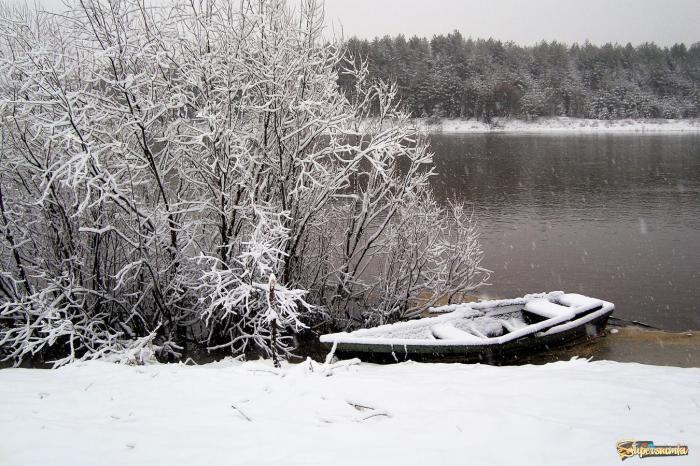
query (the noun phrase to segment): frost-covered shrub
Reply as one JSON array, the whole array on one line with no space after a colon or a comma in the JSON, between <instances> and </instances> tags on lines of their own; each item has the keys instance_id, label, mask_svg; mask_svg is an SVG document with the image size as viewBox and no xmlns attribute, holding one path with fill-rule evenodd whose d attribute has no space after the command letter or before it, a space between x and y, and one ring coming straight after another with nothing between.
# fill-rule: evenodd
<instances>
[{"instance_id":1,"label":"frost-covered shrub","mask_svg":"<svg viewBox=\"0 0 700 466\"><path fill-rule=\"evenodd\" d=\"M381 298L372 309L364 315L367 324L385 324L409 317L416 317L443 298L451 303L455 295L463 291L472 290L485 283L490 273L479 266L483 253L478 242L478 233L472 218L472 213L461 204L451 204L448 209L441 209L431 197L423 197L405 206L398 212L397 219L389 228L391 236L399 240L390 242L384 251L378 255L380 280L376 291Z\"/></svg>"},{"instance_id":2,"label":"frost-covered shrub","mask_svg":"<svg viewBox=\"0 0 700 466\"><path fill-rule=\"evenodd\" d=\"M0 349L17 363L30 355L64 361L114 355L113 360L143 364L155 355L177 357L185 344L240 354L290 352L290 337L301 328L322 325L348 326L364 320L364 313L387 313L386 320L413 314L417 295L427 289L447 295L470 290L485 279L475 238L449 246L451 230L475 228L470 216L454 217L430 200L431 155L426 141L418 137L398 102L395 86L368 80L366 64L345 62L343 48L322 38L322 10L311 0L292 11L283 0L178 2L148 9L140 0L82 0L62 15L5 8L0 24L0 107L1 125L0 177ZM414 205L439 220L435 231L419 230L429 239L408 243L405 221ZM402 265L369 273L387 250L403 265L407 257L422 257L431 266L419 271ZM339 68L352 90L347 98L338 88ZM390 283L419 283L395 288L400 294L377 293ZM442 261L451 246L461 252L458 261ZM270 275L279 277L272 292Z\"/></svg>"}]
</instances>

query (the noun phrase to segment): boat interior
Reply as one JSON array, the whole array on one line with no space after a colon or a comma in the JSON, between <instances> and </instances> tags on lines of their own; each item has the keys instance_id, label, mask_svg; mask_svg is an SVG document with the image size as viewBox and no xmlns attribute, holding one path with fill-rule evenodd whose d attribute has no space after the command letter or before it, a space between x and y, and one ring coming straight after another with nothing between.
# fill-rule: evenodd
<instances>
[{"instance_id":1,"label":"boat interior","mask_svg":"<svg viewBox=\"0 0 700 466\"><path fill-rule=\"evenodd\" d=\"M557 325L586 315L601 309L603 305L602 301L580 296L587 300L579 299L574 303L566 300L565 294L564 301L555 302L544 298L532 300L521 304L498 305L481 309L482 314L464 318L451 320L431 327L431 334L433 338L443 340L471 340L475 338L485 339L505 336L514 332L521 333L530 326L537 327L536 331L540 332Z\"/></svg>"},{"instance_id":2,"label":"boat interior","mask_svg":"<svg viewBox=\"0 0 700 466\"><path fill-rule=\"evenodd\" d=\"M578 294L565 294L561 291L527 296L512 300L487 301L445 306L431 310L438 316L358 330L353 332L325 335L320 339L324 342L368 343L371 341L389 344L448 344L471 345L500 344L526 336L557 332L573 325L585 325L586 316L613 310L613 304Z\"/></svg>"}]
</instances>

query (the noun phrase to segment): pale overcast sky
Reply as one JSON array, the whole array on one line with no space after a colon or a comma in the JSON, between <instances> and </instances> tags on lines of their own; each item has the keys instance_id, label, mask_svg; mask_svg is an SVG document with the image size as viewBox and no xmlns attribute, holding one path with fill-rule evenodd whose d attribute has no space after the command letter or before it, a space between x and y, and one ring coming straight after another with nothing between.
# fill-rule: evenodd
<instances>
[{"instance_id":1,"label":"pale overcast sky","mask_svg":"<svg viewBox=\"0 0 700 466\"><path fill-rule=\"evenodd\" d=\"M355 35L366 38L387 34L394 35L398 34L426 36L458 30L465 36L484 38L492 37L501 40L529 44L545 39L570 43L588 40L594 43L614 42L635 44L651 41L664 45L683 42L689 45L700 40L700 0L433 0L326 0L326 16L337 27L342 24L345 37Z\"/></svg>"},{"instance_id":2,"label":"pale overcast sky","mask_svg":"<svg viewBox=\"0 0 700 466\"><path fill-rule=\"evenodd\" d=\"M700 40L700 0L432 0L326 0L326 14L328 22L338 32L342 28L345 38L355 35L367 38L385 34L394 35L398 34L426 36L458 30L466 37L481 38L493 38L525 44L532 44L543 39L560 41L568 43L588 40L594 43L617 42L638 44L650 40L665 46L682 41L689 45ZM61 4L61 0L39 0L45 7L54 8ZM9 0L10 4L23 0Z\"/></svg>"}]
</instances>

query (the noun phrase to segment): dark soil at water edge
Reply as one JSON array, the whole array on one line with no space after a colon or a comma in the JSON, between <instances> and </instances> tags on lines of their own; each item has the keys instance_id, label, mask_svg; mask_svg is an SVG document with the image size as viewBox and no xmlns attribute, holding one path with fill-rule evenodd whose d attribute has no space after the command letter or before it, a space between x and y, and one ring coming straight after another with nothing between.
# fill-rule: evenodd
<instances>
[{"instance_id":1,"label":"dark soil at water edge","mask_svg":"<svg viewBox=\"0 0 700 466\"><path fill-rule=\"evenodd\" d=\"M700 331L676 332L643 329L635 326L618 327L610 326L603 335L584 342L523 358L516 364L542 364L559 361L565 361L575 357L622 362L634 362L644 364L685 367L700 367ZM310 338L300 342L300 348L292 362L301 362L308 357L320 362L324 361L327 351L316 341ZM220 360L228 356L224 352L208 353L201 351L188 352L182 362L189 364L205 364ZM50 364L39 361L27 360L20 366L26 368L51 368ZM0 368L12 367L12 363L7 361L0 363Z\"/></svg>"},{"instance_id":2,"label":"dark soil at water edge","mask_svg":"<svg viewBox=\"0 0 700 466\"><path fill-rule=\"evenodd\" d=\"M596 360L610 360L620 362L633 362L645 364L686 367L700 367L700 332L696 331L682 332L670 332L645 329L633 326L608 328L603 336L572 346L533 356L521 362L539 364L563 360L568 360L574 357L589 358Z\"/></svg>"},{"instance_id":3,"label":"dark soil at water edge","mask_svg":"<svg viewBox=\"0 0 700 466\"><path fill-rule=\"evenodd\" d=\"M635 325L617 326L611 322L603 335L585 341L581 341L562 347L526 356L516 362L510 362L504 365L544 364L552 362L565 361L576 358L680 367L700 367L700 331L672 332L645 328ZM308 332L297 339L297 349L289 362L300 363L308 358L323 363L329 351L319 342L318 335ZM223 349L210 353L194 347L184 349L182 358L178 361L170 360L164 362L200 365L216 362L232 356ZM40 368L51 369L51 362L34 359L27 359L19 366L23 368ZM0 369L13 367L12 361L0 361ZM249 354L245 359L252 360L259 359L260 355Z\"/></svg>"}]
</instances>

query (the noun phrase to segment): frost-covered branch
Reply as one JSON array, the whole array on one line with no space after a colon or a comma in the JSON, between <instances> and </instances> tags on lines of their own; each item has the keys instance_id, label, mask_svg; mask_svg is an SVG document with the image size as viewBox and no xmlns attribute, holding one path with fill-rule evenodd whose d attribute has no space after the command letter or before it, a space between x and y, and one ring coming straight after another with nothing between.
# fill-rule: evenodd
<instances>
[{"instance_id":1,"label":"frost-covered branch","mask_svg":"<svg viewBox=\"0 0 700 466\"><path fill-rule=\"evenodd\" d=\"M342 43L330 43L323 36L323 5L307 0L294 9L281 0L174 2L148 8L141 0L75 0L62 15L7 7L0 11L0 122L2 150L0 157L0 351L15 362L32 356L64 362L122 352L124 361L147 361L144 351L175 357L178 345L198 345L213 351L291 355L295 336L323 325L340 327L414 316L436 299L474 289L486 280L474 220L460 209L440 205L432 199L429 182L434 173L429 145L410 125L393 84L368 80L366 63L346 63ZM349 98L339 89L339 78L354 86ZM271 295L268 279L272 273L279 279Z\"/></svg>"}]
</instances>

